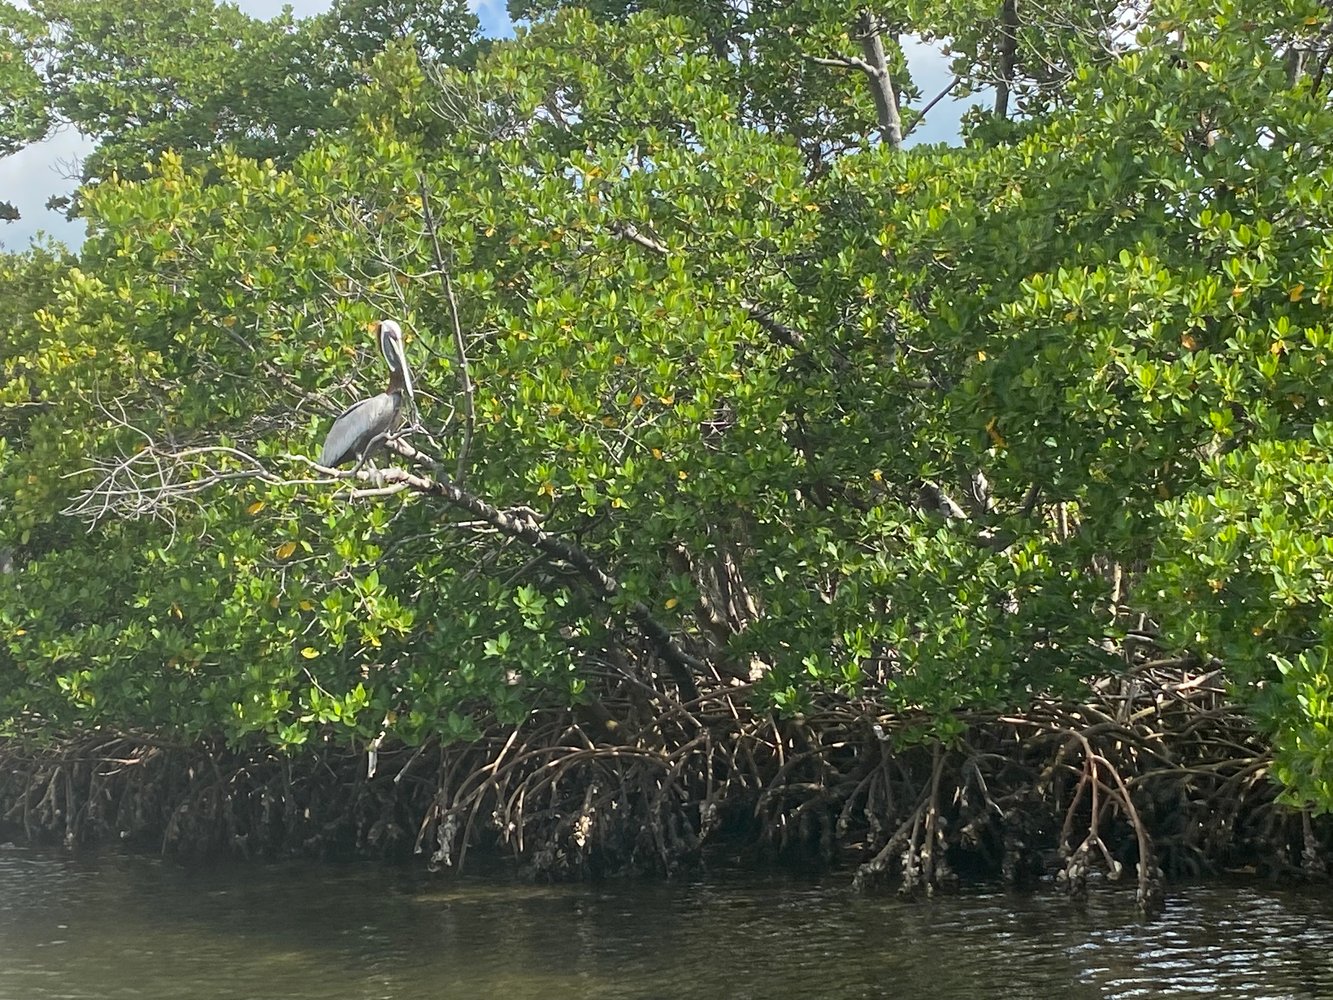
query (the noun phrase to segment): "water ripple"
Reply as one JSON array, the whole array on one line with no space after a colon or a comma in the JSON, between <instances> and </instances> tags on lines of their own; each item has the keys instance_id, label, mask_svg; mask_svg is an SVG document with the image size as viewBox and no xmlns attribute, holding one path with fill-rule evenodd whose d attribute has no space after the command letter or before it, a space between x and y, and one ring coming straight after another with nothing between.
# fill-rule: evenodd
<instances>
[{"instance_id":1,"label":"water ripple","mask_svg":"<svg viewBox=\"0 0 1333 1000\"><path fill-rule=\"evenodd\" d=\"M158 861L112 855L83 860L16 850L0 853L0 1000L186 997L208 1000L345 997L354 1000L548 1000L565 996L601 1000L764 1000L796 996L837 1000L889 997L1124 998L1173 996L1300 1000L1333 997L1333 902L1326 893L1287 891L1253 883L1176 888L1164 919L1146 924L1136 918L1130 889L1096 891L1080 906L1050 890L1033 894L975 891L923 902L851 893L845 876L731 875L667 883L647 881L570 886L526 884L506 872L432 879L417 869L299 864L184 868Z\"/></svg>"}]
</instances>

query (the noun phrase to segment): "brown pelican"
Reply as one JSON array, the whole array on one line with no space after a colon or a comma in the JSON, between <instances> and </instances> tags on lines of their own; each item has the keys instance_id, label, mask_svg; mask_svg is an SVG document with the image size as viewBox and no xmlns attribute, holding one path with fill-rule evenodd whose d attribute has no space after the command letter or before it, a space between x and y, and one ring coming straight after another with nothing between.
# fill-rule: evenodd
<instances>
[{"instance_id":1,"label":"brown pelican","mask_svg":"<svg viewBox=\"0 0 1333 1000\"><path fill-rule=\"evenodd\" d=\"M385 439L399 424L405 400L412 406L416 406L411 377L405 358L402 331L394 320L382 320L375 325L381 349L390 370L389 382L385 392L353 404L336 418L324 442L318 465L333 468L353 460L363 463L382 445Z\"/></svg>"}]
</instances>

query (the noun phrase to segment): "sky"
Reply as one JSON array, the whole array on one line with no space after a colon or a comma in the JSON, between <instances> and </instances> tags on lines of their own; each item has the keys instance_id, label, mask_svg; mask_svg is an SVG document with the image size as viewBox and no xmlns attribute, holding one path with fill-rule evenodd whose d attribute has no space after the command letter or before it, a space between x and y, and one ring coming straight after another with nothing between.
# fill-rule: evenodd
<instances>
[{"instance_id":1,"label":"sky","mask_svg":"<svg viewBox=\"0 0 1333 1000\"><path fill-rule=\"evenodd\" d=\"M79 170L78 160L92 148L90 142L68 126L44 140L0 161L0 200L9 200L21 211L20 221L0 224L0 248L21 251L40 232L73 246L81 242L85 228L82 220L67 221L62 214L44 208L49 196L72 193ZM932 99L951 79L946 60L936 47L908 40L904 43L908 60L924 100ZM943 101L913 134L911 142L940 142L957 136L958 122L971 101ZM507 14L505 0L468 0L486 34L494 37L511 36L513 28ZM234 0L249 15L268 19L280 13L284 4L270 0ZM288 0L296 17L307 17L327 10L332 0Z\"/></svg>"}]
</instances>

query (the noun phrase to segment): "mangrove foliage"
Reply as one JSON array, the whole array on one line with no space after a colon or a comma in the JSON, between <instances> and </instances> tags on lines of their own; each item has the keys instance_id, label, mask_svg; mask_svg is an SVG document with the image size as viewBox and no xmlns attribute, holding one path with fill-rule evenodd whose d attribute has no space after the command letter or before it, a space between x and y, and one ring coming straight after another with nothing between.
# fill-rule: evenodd
<instances>
[{"instance_id":1,"label":"mangrove foliage","mask_svg":"<svg viewBox=\"0 0 1333 1000\"><path fill-rule=\"evenodd\" d=\"M136 3L39 0L4 14L0 151L64 121L99 141L72 209L88 224L84 245L7 254L0 271L0 723L12 768L2 795L10 824L262 849L416 847L447 863L489 837L548 871L673 866L729 833L860 860L862 881L888 870L929 889L976 857L1018 879L1052 853L1073 885L1093 866L1136 869L1148 904L1158 873L1248 862L1318 870L1333 801L1333 416L1333 115L1329 8L1315 0L837 4L822 0L517 1L517 38L482 40L464 4L344 0L312 21L257 21L206 0ZM370 323L389 316L404 326L419 411L376 469L331 474L312 463L333 414L383 386ZM948 45L952 97L975 95L956 143L915 143L942 104L915 83L905 54L921 38Z\"/></svg>"}]
</instances>

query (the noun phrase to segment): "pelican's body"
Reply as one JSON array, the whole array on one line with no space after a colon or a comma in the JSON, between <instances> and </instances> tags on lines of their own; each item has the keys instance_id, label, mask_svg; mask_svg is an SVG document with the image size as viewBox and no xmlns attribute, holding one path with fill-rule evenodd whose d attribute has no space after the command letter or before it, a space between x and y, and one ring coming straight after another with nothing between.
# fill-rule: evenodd
<instances>
[{"instance_id":1,"label":"pelican's body","mask_svg":"<svg viewBox=\"0 0 1333 1000\"><path fill-rule=\"evenodd\" d=\"M402 331L393 320L384 320L377 325L381 349L390 370L389 384L385 392L353 404L337 417L324 442L319 461L320 466L334 468L351 461L364 462L377 450L400 423L405 403L414 403L413 386L404 355Z\"/></svg>"}]
</instances>

